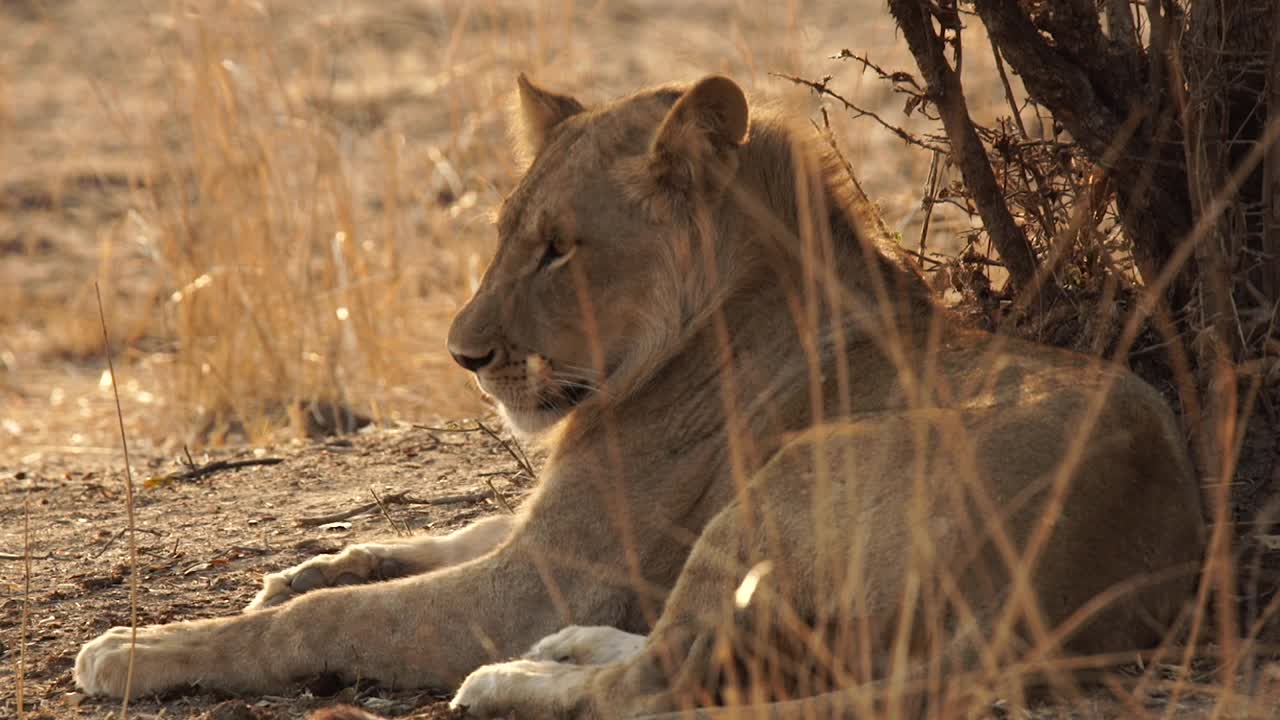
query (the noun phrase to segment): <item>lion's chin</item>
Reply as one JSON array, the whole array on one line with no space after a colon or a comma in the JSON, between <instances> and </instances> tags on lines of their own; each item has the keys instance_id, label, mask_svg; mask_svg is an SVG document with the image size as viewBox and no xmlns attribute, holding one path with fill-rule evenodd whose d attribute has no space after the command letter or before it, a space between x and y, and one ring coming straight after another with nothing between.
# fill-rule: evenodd
<instances>
[{"instance_id":1,"label":"lion's chin","mask_svg":"<svg viewBox=\"0 0 1280 720\"><path fill-rule=\"evenodd\" d=\"M571 414L582 403L595 395L594 389L586 386L573 386L553 395L543 395L533 407L521 404L509 404L496 397L500 411L509 427L522 434L531 435L542 434L554 427Z\"/></svg>"},{"instance_id":2,"label":"lion's chin","mask_svg":"<svg viewBox=\"0 0 1280 720\"><path fill-rule=\"evenodd\" d=\"M537 435L547 432L568 416L572 409L514 409L500 403L500 411L508 427L521 434L528 435Z\"/></svg>"}]
</instances>

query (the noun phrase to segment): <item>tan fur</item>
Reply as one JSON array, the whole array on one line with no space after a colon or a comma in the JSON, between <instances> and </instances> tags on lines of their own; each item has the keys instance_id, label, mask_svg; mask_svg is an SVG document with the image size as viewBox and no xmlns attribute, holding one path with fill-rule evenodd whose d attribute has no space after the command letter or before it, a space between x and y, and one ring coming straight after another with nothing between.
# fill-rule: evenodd
<instances>
[{"instance_id":1,"label":"tan fur","mask_svg":"<svg viewBox=\"0 0 1280 720\"><path fill-rule=\"evenodd\" d=\"M531 717L627 717L709 702L822 694L823 716L846 711L852 697L830 691L872 681L898 688L1023 664L1056 681L1048 661L1072 655L1127 652L1154 645L1175 625L1193 584L1203 537L1198 492L1175 422L1157 394L1132 375L1098 360L960 328L933 307L919 277L865 240L835 166L798 133L773 117L747 118L741 91L726 78L709 77L691 86L658 87L591 110L521 80L525 143L537 156L498 214L499 249L477 294L454 321L448 348L498 401L514 428L555 438L541 487L510 527L321 559L269 578L255 610L236 617L140 628L133 689L140 694L186 684L260 693L323 670L399 685L453 687L470 675L454 702L476 715ZM118 628L84 646L75 677L88 692L118 695L123 691L129 636ZM344 578L380 578L374 556L416 575L382 583L308 591ZM605 628L554 631L573 624L649 633L643 646ZM532 654L515 662L480 666L519 655L545 637Z\"/></svg>"}]
</instances>

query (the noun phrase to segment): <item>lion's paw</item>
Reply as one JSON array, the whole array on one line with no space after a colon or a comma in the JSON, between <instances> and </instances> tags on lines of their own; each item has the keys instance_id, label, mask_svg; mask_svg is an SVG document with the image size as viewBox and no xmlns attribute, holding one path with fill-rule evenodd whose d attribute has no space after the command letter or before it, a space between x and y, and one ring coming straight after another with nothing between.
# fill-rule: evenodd
<instances>
[{"instance_id":1,"label":"lion's paw","mask_svg":"<svg viewBox=\"0 0 1280 720\"><path fill-rule=\"evenodd\" d=\"M569 626L538 641L523 657L529 660L542 660L579 665L603 664L629 658L642 650L646 641L645 636L625 632L616 628L605 626Z\"/></svg>"},{"instance_id":2,"label":"lion's paw","mask_svg":"<svg viewBox=\"0 0 1280 720\"><path fill-rule=\"evenodd\" d=\"M89 695L124 697L127 688L131 698L147 695L185 684L189 678L179 676L180 672L193 670L203 644L201 632L194 632L188 624L138 627L135 646L133 630L128 627L114 627L83 646L76 658L73 674L76 684ZM131 646L133 650L132 680L129 679Z\"/></svg>"},{"instance_id":3,"label":"lion's paw","mask_svg":"<svg viewBox=\"0 0 1280 720\"><path fill-rule=\"evenodd\" d=\"M283 571L264 575L263 587L245 609L250 611L281 604L299 595L316 589L366 583L395 578L408 574L408 570L381 550L384 546L369 544L349 546L340 553L316 556Z\"/></svg>"},{"instance_id":4,"label":"lion's paw","mask_svg":"<svg viewBox=\"0 0 1280 720\"><path fill-rule=\"evenodd\" d=\"M576 716L587 700L587 691L595 668L544 661L518 660L483 666L469 675L464 681L450 703L451 708L464 711L467 717L479 718L516 717L524 719L569 718Z\"/></svg>"}]
</instances>

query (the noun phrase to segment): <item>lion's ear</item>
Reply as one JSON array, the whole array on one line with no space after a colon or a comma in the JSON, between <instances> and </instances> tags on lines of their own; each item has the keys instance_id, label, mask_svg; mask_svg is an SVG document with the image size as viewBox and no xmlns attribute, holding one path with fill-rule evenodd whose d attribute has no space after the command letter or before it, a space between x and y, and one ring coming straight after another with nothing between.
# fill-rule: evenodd
<instances>
[{"instance_id":1,"label":"lion's ear","mask_svg":"<svg viewBox=\"0 0 1280 720\"><path fill-rule=\"evenodd\" d=\"M704 174L706 168L702 167L709 160L718 159L722 161L747 138L749 118L748 102L741 88L726 76L710 75L697 82L676 101L657 131L651 150L654 170L671 174L667 179L679 187L694 181L689 173Z\"/></svg>"},{"instance_id":2,"label":"lion's ear","mask_svg":"<svg viewBox=\"0 0 1280 720\"><path fill-rule=\"evenodd\" d=\"M574 98L549 91L537 86L522 73L517 76L517 105L512 130L512 137L520 160L527 164L543 148L552 129L569 117L584 111L584 106Z\"/></svg>"}]
</instances>

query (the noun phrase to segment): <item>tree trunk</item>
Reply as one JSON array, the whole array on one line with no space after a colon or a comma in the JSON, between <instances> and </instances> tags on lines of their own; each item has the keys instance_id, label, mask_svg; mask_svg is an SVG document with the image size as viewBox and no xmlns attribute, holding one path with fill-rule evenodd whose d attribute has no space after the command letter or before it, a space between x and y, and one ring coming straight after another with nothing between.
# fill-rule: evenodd
<instances>
[{"instance_id":1,"label":"tree trunk","mask_svg":"<svg viewBox=\"0 0 1280 720\"><path fill-rule=\"evenodd\" d=\"M1260 279L1260 286L1265 296L1273 305L1280 302L1280 148L1273 147L1268 150L1265 162L1263 202L1265 224L1261 249L1264 261ZM1280 33L1275 30L1280 27L1280 2L1276 2L1271 12L1272 17L1270 38L1271 42L1267 81L1266 115L1269 129L1280 125Z\"/></svg>"},{"instance_id":2,"label":"tree trunk","mask_svg":"<svg viewBox=\"0 0 1280 720\"><path fill-rule=\"evenodd\" d=\"M1050 111L1097 164L1112 176L1123 223L1144 279L1150 282L1165 265L1192 226L1179 134L1164 76L1165 46L1177 18L1167 18L1157 27L1158 9L1152 17L1152 48L1144 55L1129 38L1108 39L1102 34L1095 9L1091 22L1079 6L1048 4L1056 9L1042 18L1043 28L1032 22L1018 0L975 0L975 7L990 34L1033 98ZM1167 294L1173 307L1182 307L1191 294L1192 274L1181 270ZM1053 35L1054 43L1049 43L1042 31Z\"/></svg>"}]
</instances>

